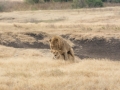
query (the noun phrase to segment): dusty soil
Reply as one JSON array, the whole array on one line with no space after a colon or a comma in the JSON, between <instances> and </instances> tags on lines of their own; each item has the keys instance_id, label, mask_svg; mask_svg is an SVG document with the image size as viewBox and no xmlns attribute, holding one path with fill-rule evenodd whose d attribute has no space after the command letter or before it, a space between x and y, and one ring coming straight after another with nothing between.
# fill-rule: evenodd
<instances>
[{"instance_id":1,"label":"dusty soil","mask_svg":"<svg viewBox=\"0 0 120 90\"><path fill-rule=\"evenodd\" d=\"M119 54L120 46L120 17L119 19L120 11L119 13L120 8L118 7L109 7L105 8L88 9L72 10L52 10L34 11L10 12L0 13L0 44L5 46L10 47L16 48L16 50L20 49L33 49L37 51L37 49L38 49L44 52L48 55L48 57L52 55L49 51L49 45L48 41L50 36L55 35L59 35L66 39L73 48L76 56L77 56L81 59L88 58L95 58L100 59L106 58L112 60L119 60L120 58L120 52Z\"/></svg>"}]
</instances>

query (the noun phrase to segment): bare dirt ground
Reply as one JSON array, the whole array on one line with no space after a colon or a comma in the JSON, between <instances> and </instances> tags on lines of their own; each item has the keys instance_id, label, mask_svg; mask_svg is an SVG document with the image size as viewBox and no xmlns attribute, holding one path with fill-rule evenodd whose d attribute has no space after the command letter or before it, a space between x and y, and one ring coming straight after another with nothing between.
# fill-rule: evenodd
<instances>
[{"instance_id":1,"label":"bare dirt ground","mask_svg":"<svg viewBox=\"0 0 120 90\"><path fill-rule=\"evenodd\" d=\"M22 90L20 89L27 90L68 90L81 90L79 89L86 90L120 90L120 51L119 53L120 47L120 7L108 7L106 8L85 9L69 10L44 10L36 11L6 12L0 13L0 68L1 72L0 76L0 89L3 90ZM69 44L73 47L76 57L77 62L75 63L68 62L61 60L52 60L52 54L50 53L48 39L53 35L59 35L66 39Z\"/></svg>"}]
</instances>

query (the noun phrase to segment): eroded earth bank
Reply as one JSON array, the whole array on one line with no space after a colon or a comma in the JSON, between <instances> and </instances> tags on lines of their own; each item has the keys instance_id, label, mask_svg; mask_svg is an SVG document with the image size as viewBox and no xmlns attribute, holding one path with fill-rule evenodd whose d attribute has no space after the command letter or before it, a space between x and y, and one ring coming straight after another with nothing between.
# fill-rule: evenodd
<instances>
[{"instance_id":1,"label":"eroded earth bank","mask_svg":"<svg viewBox=\"0 0 120 90\"><path fill-rule=\"evenodd\" d=\"M119 60L120 58L120 40L116 38L112 37L108 37L110 38L108 39L104 37L92 37L92 38L85 36L81 34L77 35L65 34L60 36L67 40L67 42L73 47L76 57L77 55L80 59L89 58L102 59ZM40 50L45 53L46 56L47 54L49 58L50 54L49 42L48 41L49 39L52 35L45 32L37 31L35 32L20 32L14 33L12 32L0 33L0 45L3 45L8 47L12 47L18 49L31 49Z\"/></svg>"}]
</instances>

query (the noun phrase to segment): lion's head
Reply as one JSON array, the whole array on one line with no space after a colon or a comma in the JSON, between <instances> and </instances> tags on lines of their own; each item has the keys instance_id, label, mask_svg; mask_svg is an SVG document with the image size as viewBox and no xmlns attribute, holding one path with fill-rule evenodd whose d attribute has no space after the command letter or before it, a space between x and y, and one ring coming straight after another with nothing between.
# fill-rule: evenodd
<instances>
[{"instance_id":1,"label":"lion's head","mask_svg":"<svg viewBox=\"0 0 120 90\"><path fill-rule=\"evenodd\" d=\"M63 41L61 40L64 40L60 38L62 37L57 36L53 36L49 41L51 49L58 50L60 50L63 44Z\"/></svg>"},{"instance_id":2,"label":"lion's head","mask_svg":"<svg viewBox=\"0 0 120 90\"><path fill-rule=\"evenodd\" d=\"M51 50L52 54L53 52L54 58L59 59L61 56L59 52L60 51L55 50Z\"/></svg>"}]
</instances>

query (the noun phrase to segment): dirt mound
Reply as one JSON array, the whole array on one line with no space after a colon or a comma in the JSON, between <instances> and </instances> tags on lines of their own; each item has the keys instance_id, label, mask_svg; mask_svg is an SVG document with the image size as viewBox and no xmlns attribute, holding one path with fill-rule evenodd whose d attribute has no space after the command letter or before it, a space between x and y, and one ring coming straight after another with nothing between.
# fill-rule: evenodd
<instances>
[{"instance_id":1,"label":"dirt mound","mask_svg":"<svg viewBox=\"0 0 120 90\"><path fill-rule=\"evenodd\" d=\"M85 58L96 58L98 59L105 58L113 60L119 60L120 58L120 51L119 53L120 47L120 40L118 39L112 38L114 37L109 38L109 40L105 38L101 37L102 38L98 37L93 37L92 39L87 38L80 38L73 35L72 36L68 34L67 35L63 35L61 36L70 42L74 44L73 46L75 53L75 55L82 59ZM12 47L17 48L34 48L45 49L49 49L49 45L48 40L50 36L49 34L42 32L30 32L14 33L8 32L10 33L0 33L0 44L3 45ZM82 35L80 36L82 37Z\"/></svg>"}]
</instances>

